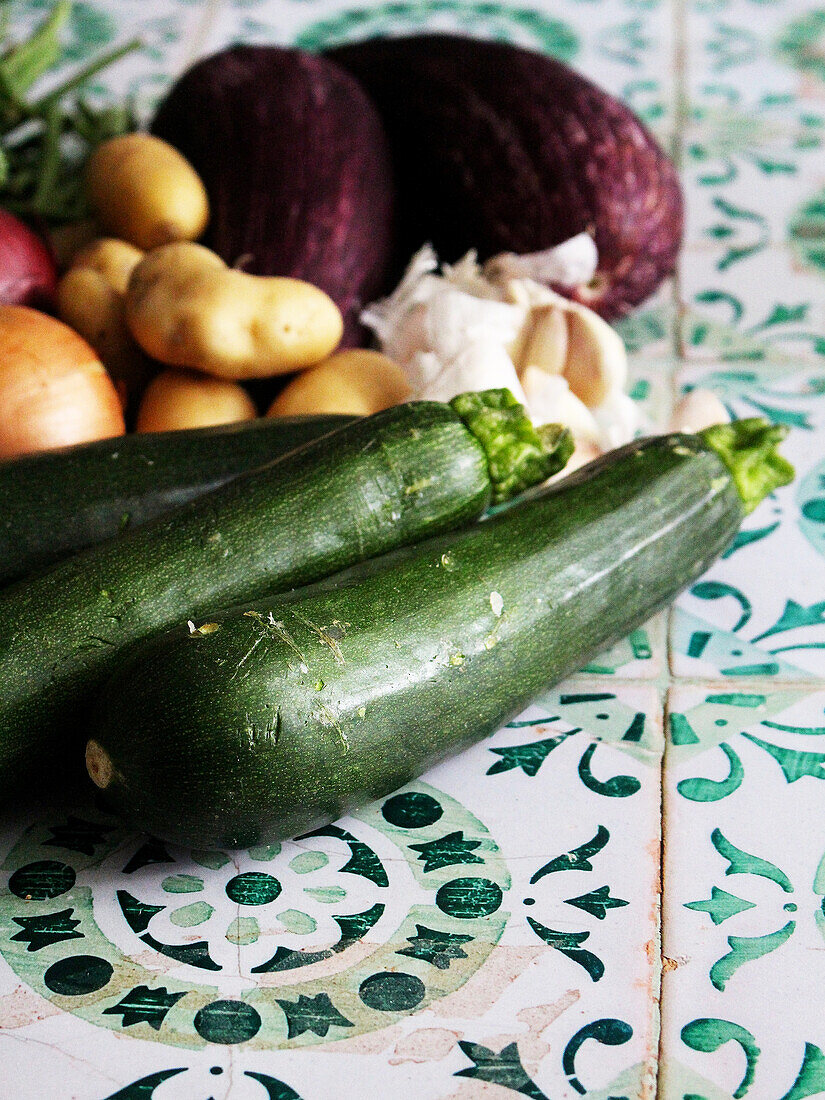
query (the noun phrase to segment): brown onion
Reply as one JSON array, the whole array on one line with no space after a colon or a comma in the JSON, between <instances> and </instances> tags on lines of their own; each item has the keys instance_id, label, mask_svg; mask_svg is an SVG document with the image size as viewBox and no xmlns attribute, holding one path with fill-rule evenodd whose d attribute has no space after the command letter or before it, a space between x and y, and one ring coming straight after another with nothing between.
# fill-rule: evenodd
<instances>
[{"instance_id":1,"label":"brown onion","mask_svg":"<svg viewBox=\"0 0 825 1100\"><path fill-rule=\"evenodd\" d=\"M0 458L8 458L31 452L121 435L125 430L120 400L111 379L90 345L65 324L36 310L17 305L0 305Z\"/></svg>"}]
</instances>

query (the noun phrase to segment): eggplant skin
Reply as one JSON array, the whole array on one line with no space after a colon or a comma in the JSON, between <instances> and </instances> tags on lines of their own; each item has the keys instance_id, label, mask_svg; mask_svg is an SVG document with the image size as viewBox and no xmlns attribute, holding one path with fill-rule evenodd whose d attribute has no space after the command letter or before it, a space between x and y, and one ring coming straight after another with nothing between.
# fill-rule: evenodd
<instances>
[{"instance_id":1,"label":"eggplant skin","mask_svg":"<svg viewBox=\"0 0 825 1100\"><path fill-rule=\"evenodd\" d=\"M394 189L388 145L378 114L356 79L328 59L293 49L270 46L234 46L200 61L178 80L158 109L151 128L186 156L205 182L211 208L210 222L203 241L229 264L254 274L300 277L326 291L339 306L346 322L344 344L359 343L358 315L362 306L387 290L392 252Z\"/></svg>"},{"instance_id":2,"label":"eggplant skin","mask_svg":"<svg viewBox=\"0 0 825 1100\"><path fill-rule=\"evenodd\" d=\"M508 44L443 33L370 40L331 49L327 55L356 76L377 106L389 138L398 186L399 246L406 257L428 239L443 259L454 260L473 247L483 259L502 251L526 253L550 247L582 231L593 231L599 254L598 282L574 295L608 319L618 318L648 297L674 269L683 231L683 205L677 170L631 109L556 59Z\"/></svg>"}]
</instances>

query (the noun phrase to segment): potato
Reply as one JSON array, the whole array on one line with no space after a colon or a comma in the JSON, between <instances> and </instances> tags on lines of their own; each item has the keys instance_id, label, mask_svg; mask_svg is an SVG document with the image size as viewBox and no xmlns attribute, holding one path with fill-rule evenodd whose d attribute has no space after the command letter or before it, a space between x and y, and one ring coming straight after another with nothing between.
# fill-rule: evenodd
<instances>
[{"instance_id":1,"label":"potato","mask_svg":"<svg viewBox=\"0 0 825 1100\"><path fill-rule=\"evenodd\" d=\"M59 317L88 341L98 354L116 383L124 404L133 402L148 378L150 366L129 332L124 315L124 296L131 272L144 253L124 241L103 238L91 243L76 254L72 267L58 283L57 302Z\"/></svg>"},{"instance_id":2,"label":"potato","mask_svg":"<svg viewBox=\"0 0 825 1100\"><path fill-rule=\"evenodd\" d=\"M208 198L202 181L190 164L175 148L161 139L145 133L133 133L112 138L98 146L88 162L85 181L87 196L100 224L110 233L146 250L175 241L196 239L203 233L209 218Z\"/></svg>"},{"instance_id":3,"label":"potato","mask_svg":"<svg viewBox=\"0 0 825 1100\"><path fill-rule=\"evenodd\" d=\"M340 311L325 293L308 283L290 278L256 276L228 268L216 254L198 244L180 243L154 249L134 269L126 296L126 319L133 336L148 354L166 364L194 368L222 378L249 379L286 373L312 366L330 355L339 343L344 328Z\"/></svg>"},{"instance_id":4,"label":"potato","mask_svg":"<svg viewBox=\"0 0 825 1100\"><path fill-rule=\"evenodd\" d=\"M248 393L238 384L190 371L173 368L165 371L155 377L146 389L138 412L136 428L137 432L152 432L204 427L253 419L258 414L255 405Z\"/></svg>"},{"instance_id":5,"label":"potato","mask_svg":"<svg viewBox=\"0 0 825 1100\"><path fill-rule=\"evenodd\" d=\"M409 399L411 391L406 375L398 365L382 353L366 350L350 350L337 353L322 363L296 376L277 397L268 411L267 416L284 416L333 413L368 415Z\"/></svg>"}]
</instances>

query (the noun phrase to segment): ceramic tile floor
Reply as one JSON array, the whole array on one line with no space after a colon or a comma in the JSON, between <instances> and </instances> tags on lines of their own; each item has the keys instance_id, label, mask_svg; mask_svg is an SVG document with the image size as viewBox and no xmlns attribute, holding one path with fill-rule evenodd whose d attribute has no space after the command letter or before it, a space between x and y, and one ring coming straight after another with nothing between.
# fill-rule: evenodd
<instances>
[{"instance_id":1,"label":"ceramic tile floor","mask_svg":"<svg viewBox=\"0 0 825 1100\"><path fill-rule=\"evenodd\" d=\"M98 808L73 801L6 810L0 824L0 1100L204 1100L328 1100L471 1100L521 1094L535 1099L795 1100L825 1094L825 215L825 8L792 0L560 0L552 5L428 0L375 4L322 0L99 0L76 4L71 30L75 56L139 30L146 44L99 91L133 95L146 114L176 73L201 54L238 40L323 45L369 34L435 27L503 37L559 55L632 104L679 159L688 203L687 235L677 277L620 327L632 354L632 393L660 423L679 392L708 385L739 415L764 414L791 427L787 448L800 476L751 515L733 550L664 615L540 700L505 730L382 803L308 838L241 853L180 851L123 831ZM20 26L42 14L42 0L13 5Z\"/></svg>"}]
</instances>

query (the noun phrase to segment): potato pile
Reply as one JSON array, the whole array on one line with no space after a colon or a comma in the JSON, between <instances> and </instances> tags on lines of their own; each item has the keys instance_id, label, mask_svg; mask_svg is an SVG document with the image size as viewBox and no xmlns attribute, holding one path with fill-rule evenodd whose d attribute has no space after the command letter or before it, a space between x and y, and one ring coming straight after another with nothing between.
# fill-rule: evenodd
<instances>
[{"instance_id":1,"label":"potato pile","mask_svg":"<svg viewBox=\"0 0 825 1100\"><path fill-rule=\"evenodd\" d=\"M98 147L87 165L86 185L96 224L107 235L75 243L57 291L59 316L88 341L108 370L139 432L199 427L250 419L257 415L256 403L242 383L300 371L275 398L267 415L295 415L322 412L371 413L408 398L410 391L403 372L387 357L371 350L334 353L344 332L341 312L329 296L312 284L295 278L257 276L229 266L215 253L196 243L209 221L209 205L203 182L185 158L166 142L149 134L135 133L111 139Z\"/></svg>"}]
</instances>

